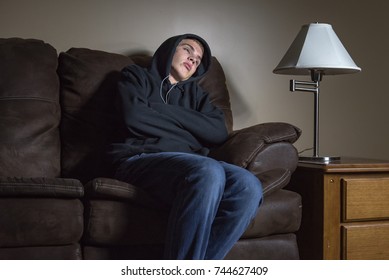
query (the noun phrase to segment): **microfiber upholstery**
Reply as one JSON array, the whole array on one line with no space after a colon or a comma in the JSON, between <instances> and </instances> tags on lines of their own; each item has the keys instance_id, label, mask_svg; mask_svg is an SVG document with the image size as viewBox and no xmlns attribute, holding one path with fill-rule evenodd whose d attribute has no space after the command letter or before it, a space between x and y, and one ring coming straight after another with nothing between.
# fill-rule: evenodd
<instances>
[{"instance_id":1,"label":"microfiber upholstery","mask_svg":"<svg viewBox=\"0 0 389 280\"><path fill-rule=\"evenodd\" d=\"M169 208L139 187L111 178L112 173L104 161L106 144L123 140L125 129L114 104L117 84L122 68L133 63L146 67L150 64L151 55L134 55L128 56L84 48L72 48L65 52L58 53L52 46L40 40L32 39L9 38L0 40L0 259L162 259L169 214ZM298 251L295 233L300 227L302 206L301 196L297 193L284 189L297 165L298 155L293 143L300 137L301 130L290 124L278 122L260 124L234 131L230 101L224 72L218 60L213 56L210 71L198 82L210 95L211 102L223 110L229 135L227 141L220 147L211 151L211 157L238 165L250 171L262 182L264 198L258 212L243 235L226 258L231 259L298 259Z\"/></svg>"},{"instance_id":2,"label":"microfiber upholstery","mask_svg":"<svg viewBox=\"0 0 389 280\"><path fill-rule=\"evenodd\" d=\"M62 144L62 156L61 160L63 177L77 178L85 183L99 176L108 176L110 172L105 169L104 160L105 145L121 135L115 135L116 132L123 131L117 118L114 103L117 83L120 76L121 69L128 65L133 63L131 59L123 55L116 54L82 48L73 48L66 52L60 53L58 72L61 83L62 122L60 127Z\"/></svg>"},{"instance_id":3,"label":"microfiber upholstery","mask_svg":"<svg viewBox=\"0 0 389 280\"><path fill-rule=\"evenodd\" d=\"M237 130L231 133L227 141L219 148L212 151L211 156L217 159L232 163L241 167L246 168L256 159L256 157L267 145L282 142L294 143L301 135L301 130L295 126L285 123L265 123L252 126L239 130Z\"/></svg>"},{"instance_id":4,"label":"microfiber upholstery","mask_svg":"<svg viewBox=\"0 0 389 280\"><path fill-rule=\"evenodd\" d=\"M17 38L0 39L0 176L51 177L56 177L60 175L60 149L59 126L61 115L59 100L59 81L56 73L57 65L57 52L52 46L39 40L31 39L25 40Z\"/></svg>"},{"instance_id":5,"label":"microfiber upholstery","mask_svg":"<svg viewBox=\"0 0 389 280\"><path fill-rule=\"evenodd\" d=\"M84 231L84 207L81 199L84 193L84 188L80 181L74 178L65 179L61 178L61 146L59 128L61 120L61 111L59 95L60 82L57 74L58 56L56 49L41 40L31 39L9 38L0 40L0 230L0 259L82 259L80 240Z\"/></svg>"},{"instance_id":6,"label":"microfiber upholstery","mask_svg":"<svg viewBox=\"0 0 389 280\"><path fill-rule=\"evenodd\" d=\"M84 193L84 187L79 180L75 179L55 178L38 177L34 178L20 177L0 177L0 197L36 197L69 198L79 198L83 197Z\"/></svg>"},{"instance_id":7,"label":"microfiber upholstery","mask_svg":"<svg viewBox=\"0 0 389 280\"><path fill-rule=\"evenodd\" d=\"M83 233L83 219L84 207L79 199L61 198L43 198L35 197L34 199L17 197L0 198L0 222L1 226L0 235L0 248L4 247L41 246L67 245L78 243Z\"/></svg>"}]
</instances>

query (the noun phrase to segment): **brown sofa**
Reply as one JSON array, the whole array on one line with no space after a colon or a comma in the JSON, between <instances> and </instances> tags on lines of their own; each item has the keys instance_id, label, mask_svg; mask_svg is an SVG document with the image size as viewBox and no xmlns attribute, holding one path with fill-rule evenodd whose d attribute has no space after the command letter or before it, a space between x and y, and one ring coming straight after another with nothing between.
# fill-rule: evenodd
<instances>
[{"instance_id":1,"label":"brown sofa","mask_svg":"<svg viewBox=\"0 0 389 280\"><path fill-rule=\"evenodd\" d=\"M104 163L104 146L119 136L123 130L115 112L113 103L119 71L125 66L132 63L146 66L150 60L149 56L128 56L81 48L74 48L60 54L49 44L33 39L7 38L0 41L0 259L159 259L162 255L168 209L163 208L139 188L110 178L110 171ZM212 94L212 101L224 110L230 134L229 139L223 146L211 152L212 157L245 167L257 175L264 184L264 201L257 216L245 233L228 255L226 259L299 259L295 235L300 225L301 215L301 197L296 193L284 189L296 167L298 158L293 144L302 132L294 126L286 123L264 123L236 131L232 130L232 115L224 73L217 59L213 58L211 71L201 82L203 87Z\"/></svg>"}]
</instances>

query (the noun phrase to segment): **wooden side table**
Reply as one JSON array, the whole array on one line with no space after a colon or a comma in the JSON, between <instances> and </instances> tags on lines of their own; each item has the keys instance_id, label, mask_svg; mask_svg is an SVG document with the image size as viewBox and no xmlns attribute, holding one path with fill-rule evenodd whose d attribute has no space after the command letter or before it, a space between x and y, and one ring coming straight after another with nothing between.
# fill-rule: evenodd
<instances>
[{"instance_id":1,"label":"wooden side table","mask_svg":"<svg viewBox=\"0 0 389 280\"><path fill-rule=\"evenodd\" d=\"M341 160L325 164L300 161L290 183L287 188L301 194L303 207L301 227L297 234L301 259L389 259L389 161L351 158L341 158Z\"/></svg>"}]
</instances>

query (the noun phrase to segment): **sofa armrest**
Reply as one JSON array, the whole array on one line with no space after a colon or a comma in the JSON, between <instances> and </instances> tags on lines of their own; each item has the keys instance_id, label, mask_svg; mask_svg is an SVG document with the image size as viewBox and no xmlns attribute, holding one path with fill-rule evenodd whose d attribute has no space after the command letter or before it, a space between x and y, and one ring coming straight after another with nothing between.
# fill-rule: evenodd
<instances>
[{"instance_id":1,"label":"sofa armrest","mask_svg":"<svg viewBox=\"0 0 389 280\"><path fill-rule=\"evenodd\" d=\"M83 185L80 181L76 179L58 178L49 178L39 177L35 178L13 177L0 177L0 197L38 197L61 198L79 198L83 197L84 193Z\"/></svg>"},{"instance_id":2,"label":"sofa armrest","mask_svg":"<svg viewBox=\"0 0 389 280\"><path fill-rule=\"evenodd\" d=\"M293 143L300 137L301 133L300 129L290 124L277 122L279 123L265 123L252 126L239 130L233 132L225 143L220 147L210 152L210 156L216 159L235 164L244 168L248 168L255 161L261 159L258 155L270 145L278 143Z\"/></svg>"},{"instance_id":3,"label":"sofa armrest","mask_svg":"<svg viewBox=\"0 0 389 280\"><path fill-rule=\"evenodd\" d=\"M219 148L211 152L210 156L216 159L231 163L242 167L250 171L258 177L262 183L263 191L264 195L267 196L284 187L288 184L292 173L296 168L298 160L298 155L293 143L298 139L301 134L301 130L295 126L285 123L264 123L239 130L232 133L227 141Z\"/></svg>"}]
</instances>

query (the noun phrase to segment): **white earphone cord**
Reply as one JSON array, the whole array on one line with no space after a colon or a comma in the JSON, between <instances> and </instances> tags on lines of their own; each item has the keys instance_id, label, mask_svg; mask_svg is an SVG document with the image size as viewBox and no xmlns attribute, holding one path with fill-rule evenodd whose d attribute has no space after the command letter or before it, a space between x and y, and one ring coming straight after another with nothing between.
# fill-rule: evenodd
<instances>
[{"instance_id":1,"label":"white earphone cord","mask_svg":"<svg viewBox=\"0 0 389 280\"><path fill-rule=\"evenodd\" d=\"M162 100L165 104L168 104L168 98L169 94L173 88L177 85L177 83L172 86L167 92L164 100L164 97L163 99L162 92L163 84L165 80L169 78L169 75L167 76L161 81L160 90L160 96Z\"/></svg>"}]
</instances>

